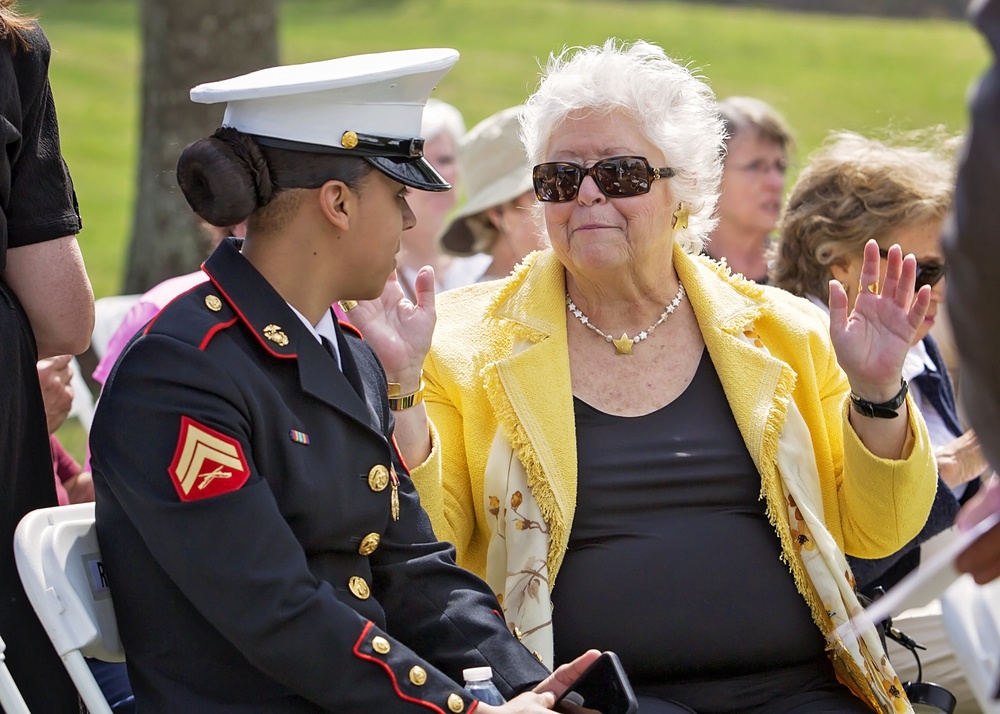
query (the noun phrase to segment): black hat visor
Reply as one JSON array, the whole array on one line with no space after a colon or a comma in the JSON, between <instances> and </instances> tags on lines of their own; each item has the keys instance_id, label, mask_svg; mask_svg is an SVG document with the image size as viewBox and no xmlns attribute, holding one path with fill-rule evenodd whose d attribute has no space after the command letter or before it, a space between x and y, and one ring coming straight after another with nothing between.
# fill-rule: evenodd
<instances>
[{"instance_id":1,"label":"black hat visor","mask_svg":"<svg viewBox=\"0 0 1000 714\"><path fill-rule=\"evenodd\" d=\"M424 157L412 158L403 158L367 155L363 157L382 173L407 186L420 190L440 192L450 190L451 186Z\"/></svg>"}]
</instances>

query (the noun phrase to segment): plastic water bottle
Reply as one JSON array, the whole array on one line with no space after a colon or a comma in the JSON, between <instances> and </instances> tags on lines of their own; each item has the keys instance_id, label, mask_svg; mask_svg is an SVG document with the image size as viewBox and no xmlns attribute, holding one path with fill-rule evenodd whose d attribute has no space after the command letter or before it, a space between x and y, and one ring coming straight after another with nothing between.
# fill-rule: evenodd
<instances>
[{"instance_id":1,"label":"plastic water bottle","mask_svg":"<svg viewBox=\"0 0 1000 714\"><path fill-rule=\"evenodd\" d=\"M465 689L476 699L483 703L491 705L503 705L506 700L492 682L492 668L488 666L463 669L463 675L465 682Z\"/></svg>"}]
</instances>

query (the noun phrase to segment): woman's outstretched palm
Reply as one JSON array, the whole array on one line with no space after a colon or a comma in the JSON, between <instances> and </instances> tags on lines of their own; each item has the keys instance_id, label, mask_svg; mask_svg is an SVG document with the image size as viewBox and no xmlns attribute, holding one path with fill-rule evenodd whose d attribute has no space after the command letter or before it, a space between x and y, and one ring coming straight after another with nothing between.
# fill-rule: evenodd
<instances>
[{"instance_id":1,"label":"woman's outstretched palm","mask_svg":"<svg viewBox=\"0 0 1000 714\"><path fill-rule=\"evenodd\" d=\"M927 312L930 302L930 287L922 287L914 300L915 260L911 255L903 259L901 249L895 245L889 248L885 278L879 284L880 260L878 244L872 239L865 247L859 291L853 310L848 312L848 298L843 286L835 281L830 284L830 325L831 337L840 365L847 375L853 390L864 397L879 401L890 398L899 389L899 377L905 357Z\"/></svg>"}]
</instances>

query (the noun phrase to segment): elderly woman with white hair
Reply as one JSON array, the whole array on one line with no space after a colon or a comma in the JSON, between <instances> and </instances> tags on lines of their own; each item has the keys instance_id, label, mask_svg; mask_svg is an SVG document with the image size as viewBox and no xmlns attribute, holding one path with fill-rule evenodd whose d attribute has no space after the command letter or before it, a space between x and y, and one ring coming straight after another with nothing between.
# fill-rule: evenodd
<instances>
[{"instance_id":1,"label":"elderly woman with white hair","mask_svg":"<svg viewBox=\"0 0 1000 714\"><path fill-rule=\"evenodd\" d=\"M704 82L651 43L604 44L553 56L540 86L527 102L522 131L550 248L533 254L508 278L444 293L421 387L394 402L397 433L431 434L402 448L437 535L455 544L459 563L486 577L501 602L508 625L545 663L564 661L591 646L618 652L645 712L893 712L911 709L872 629L845 641L832 634L858 608L844 554L876 557L891 553L919 532L935 494L933 463L926 427L906 396L901 370L906 351L929 305L928 287L914 295L915 260L893 246L880 282L877 245L866 248L860 280L865 289L851 312L842 286L832 287L829 329L816 306L780 290L752 284L697 254L714 221L724 132L713 95ZM424 291L416 309L426 316L434 296Z\"/></svg>"}]
</instances>

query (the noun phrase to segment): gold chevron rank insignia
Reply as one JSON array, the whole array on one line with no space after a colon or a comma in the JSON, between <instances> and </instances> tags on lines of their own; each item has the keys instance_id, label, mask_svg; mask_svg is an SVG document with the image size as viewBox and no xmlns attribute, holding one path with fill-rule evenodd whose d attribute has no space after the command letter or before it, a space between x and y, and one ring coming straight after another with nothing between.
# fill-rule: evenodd
<instances>
[{"instance_id":1,"label":"gold chevron rank insignia","mask_svg":"<svg viewBox=\"0 0 1000 714\"><path fill-rule=\"evenodd\" d=\"M181 420L179 439L172 463L168 470L181 501L195 501L220 495L237 490L245 484L249 476L249 469L240 444L236 439L225 435L184 416Z\"/></svg>"}]
</instances>

